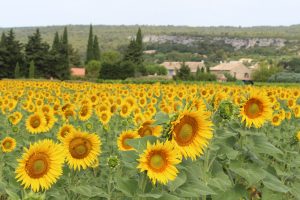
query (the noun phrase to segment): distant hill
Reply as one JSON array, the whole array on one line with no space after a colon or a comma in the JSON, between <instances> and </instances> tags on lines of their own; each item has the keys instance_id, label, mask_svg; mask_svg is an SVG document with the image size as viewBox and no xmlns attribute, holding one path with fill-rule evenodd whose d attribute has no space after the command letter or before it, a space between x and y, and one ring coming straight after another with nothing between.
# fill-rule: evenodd
<instances>
[{"instance_id":1,"label":"distant hill","mask_svg":"<svg viewBox=\"0 0 300 200\"><path fill-rule=\"evenodd\" d=\"M275 26L243 27L229 27L225 26L215 27L199 27L177 26L140 26L144 36L175 36L198 37L209 37L214 38L218 37L225 38L237 38L241 39L252 38L279 38L287 40L300 40L300 25L293 25L291 26ZM130 38L134 36L139 26L128 26L122 25L118 26L100 25L93 25L94 30L94 34L98 35L100 45L102 50L112 49L116 49L128 44ZM33 33L38 28L40 28L40 31L44 40L50 44L52 43L55 32L57 31L61 34L63 31L64 26L44 26L44 27L23 27L13 28L18 39L23 43L27 43L27 37ZM89 25L68 25L69 39L74 48L78 49L81 55L84 55L86 48L89 30ZM0 33L7 31L11 28L0 28Z\"/></svg>"}]
</instances>

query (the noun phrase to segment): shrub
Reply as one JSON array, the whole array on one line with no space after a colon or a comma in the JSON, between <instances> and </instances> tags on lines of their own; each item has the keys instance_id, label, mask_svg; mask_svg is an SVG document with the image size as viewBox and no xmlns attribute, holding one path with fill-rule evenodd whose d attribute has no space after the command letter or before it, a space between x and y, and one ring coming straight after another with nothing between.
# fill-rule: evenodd
<instances>
[{"instance_id":1,"label":"shrub","mask_svg":"<svg viewBox=\"0 0 300 200\"><path fill-rule=\"evenodd\" d=\"M300 73L296 73L280 72L282 73L278 73L271 76L268 80L270 82L281 82L292 83L292 82L296 83L300 83Z\"/></svg>"}]
</instances>

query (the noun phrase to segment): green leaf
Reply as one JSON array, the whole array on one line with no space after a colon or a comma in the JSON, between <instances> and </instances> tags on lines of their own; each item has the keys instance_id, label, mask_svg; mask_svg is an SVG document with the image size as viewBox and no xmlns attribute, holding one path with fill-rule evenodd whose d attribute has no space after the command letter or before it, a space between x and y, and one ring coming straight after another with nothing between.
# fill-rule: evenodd
<instances>
[{"instance_id":1,"label":"green leaf","mask_svg":"<svg viewBox=\"0 0 300 200\"><path fill-rule=\"evenodd\" d=\"M291 194L297 198L298 199L300 199L300 188L299 190L300 186L300 183L295 183L295 185L294 183L291 191Z\"/></svg>"},{"instance_id":2,"label":"green leaf","mask_svg":"<svg viewBox=\"0 0 300 200\"><path fill-rule=\"evenodd\" d=\"M242 177L248 182L249 186L255 184L261 180L265 177L267 172L260 167L256 165L252 164L245 164L245 166L240 166L242 165L238 162L237 162L230 165L230 170Z\"/></svg>"},{"instance_id":3,"label":"green leaf","mask_svg":"<svg viewBox=\"0 0 300 200\"><path fill-rule=\"evenodd\" d=\"M182 186L176 189L176 194L181 197L198 197L202 195L207 195L216 194L212 189L203 182L199 180L198 182L193 181L187 182Z\"/></svg>"},{"instance_id":4,"label":"green leaf","mask_svg":"<svg viewBox=\"0 0 300 200\"><path fill-rule=\"evenodd\" d=\"M278 193L268 189L269 188L263 188L262 193L262 200L280 200L284 199L282 194L280 193Z\"/></svg>"},{"instance_id":5,"label":"green leaf","mask_svg":"<svg viewBox=\"0 0 300 200\"><path fill-rule=\"evenodd\" d=\"M18 194L10 189L6 188L5 191L9 197L10 200L20 200L21 199Z\"/></svg>"},{"instance_id":6,"label":"green leaf","mask_svg":"<svg viewBox=\"0 0 300 200\"><path fill-rule=\"evenodd\" d=\"M147 147L147 142L150 142L152 145L156 140L157 142L158 138L154 136L145 136L145 137L134 139L130 139L126 140L127 144L131 146L136 149L139 153L142 153Z\"/></svg>"},{"instance_id":7,"label":"green leaf","mask_svg":"<svg viewBox=\"0 0 300 200\"><path fill-rule=\"evenodd\" d=\"M230 188L230 189L224 192L220 193L217 194L219 195L213 195L212 198L214 200L221 200L219 199L226 200L240 200L245 198L243 197L248 197L248 193L246 189L241 185L235 185L234 188Z\"/></svg>"},{"instance_id":8,"label":"green leaf","mask_svg":"<svg viewBox=\"0 0 300 200\"><path fill-rule=\"evenodd\" d=\"M160 196L159 200L180 200L180 198L178 198L178 197L167 193L163 193L161 197Z\"/></svg>"},{"instance_id":9,"label":"green leaf","mask_svg":"<svg viewBox=\"0 0 300 200\"><path fill-rule=\"evenodd\" d=\"M107 195L102 189L95 186L87 185L84 185L80 186L75 186L70 188L70 190L76 194L78 194L86 196L91 198L92 197L98 196L99 197L107 197Z\"/></svg>"},{"instance_id":10,"label":"green leaf","mask_svg":"<svg viewBox=\"0 0 300 200\"><path fill-rule=\"evenodd\" d=\"M289 188L282 183L278 178L273 175L269 173L267 173L265 178L263 180L263 184L268 188L271 190L275 191L276 192L286 193L287 192L291 189Z\"/></svg>"},{"instance_id":11,"label":"green leaf","mask_svg":"<svg viewBox=\"0 0 300 200\"><path fill-rule=\"evenodd\" d=\"M170 181L168 184L169 190L172 192L176 190L177 188L185 183L187 179L187 177L184 171L181 171L178 175L174 181Z\"/></svg>"},{"instance_id":12,"label":"green leaf","mask_svg":"<svg viewBox=\"0 0 300 200\"><path fill-rule=\"evenodd\" d=\"M120 191L128 197L133 197L135 193L138 188L138 182L135 180L127 178L116 177L115 179L116 183L116 189Z\"/></svg>"},{"instance_id":13,"label":"green leaf","mask_svg":"<svg viewBox=\"0 0 300 200\"><path fill-rule=\"evenodd\" d=\"M155 116L155 123L154 121L153 125L159 125L163 124L168 123L170 119L169 120L169 115L163 112L158 112Z\"/></svg>"},{"instance_id":14,"label":"green leaf","mask_svg":"<svg viewBox=\"0 0 300 200\"><path fill-rule=\"evenodd\" d=\"M253 135L252 137L254 144L254 151L260 153L268 154L270 155L283 154L283 152L279 149L277 148L269 142L266 136L257 136Z\"/></svg>"},{"instance_id":15,"label":"green leaf","mask_svg":"<svg viewBox=\"0 0 300 200\"><path fill-rule=\"evenodd\" d=\"M231 184L230 180L227 175L222 172L220 172L215 175L215 178L210 178L209 181L209 185L212 187L214 187L223 191L224 191L228 190L231 186Z\"/></svg>"}]
</instances>

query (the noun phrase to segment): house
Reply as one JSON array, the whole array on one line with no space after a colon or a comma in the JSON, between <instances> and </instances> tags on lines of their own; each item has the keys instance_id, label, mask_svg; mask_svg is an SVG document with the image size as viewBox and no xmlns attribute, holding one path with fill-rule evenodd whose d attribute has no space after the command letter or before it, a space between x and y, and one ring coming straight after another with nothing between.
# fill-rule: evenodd
<instances>
[{"instance_id":1,"label":"house","mask_svg":"<svg viewBox=\"0 0 300 200\"><path fill-rule=\"evenodd\" d=\"M155 54L158 52L155 50L146 50L142 52L145 54L149 54L147 55Z\"/></svg>"},{"instance_id":2,"label":"house","mask_svg":"<svg viewBox=\"0 0 300 200\"><path fill-rule=\"evenodd\" d=\"M72 76L83 77L85 76L86 72L85 68L72 67L70 70L71 70L71 74Z\"/></svg>"},{"instance_id":3,"label":"house","mask_svg":"<svg viewBox=\"0 0 300 200\"><path fill-rule=\"evenodd\" d=\"M179 70L182 64L182 62L163 62L161 65L165 67L168 71L168 72L167 76L171 78L172 77L175 75L176 75L176 70ZM205 71L205 65L203 61L201 62L185 62L185 66L186 64L190 69L192 74L194 74L196 73L198 68L201 69L203 68Z\"/></svg>"},{"instance_id":4,"label":"house","mask_svg":"<svg viewBox=\"0 0 300 200\"><path fill-rule=\"evenodd\" d=\"M219 75L223 74L228 73L230 74L238 80L251 80L251 75L252 71L241 62L239 61L229 61L231 62L220 63L219 65L210 68L211 73L213 73L217 75L217 77L222 77Z\"/></svg>"}]
</instances>

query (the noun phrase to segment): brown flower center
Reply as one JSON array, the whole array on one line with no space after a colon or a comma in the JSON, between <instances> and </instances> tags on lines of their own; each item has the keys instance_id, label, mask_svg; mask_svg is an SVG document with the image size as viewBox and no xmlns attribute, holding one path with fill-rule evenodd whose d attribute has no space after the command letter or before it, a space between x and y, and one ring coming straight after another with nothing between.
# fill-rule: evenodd
<instances>
[{"instance_id":1,"label":"brown flower center","mask_svg":"<svg viewBox=\"0 0 300 200\"><path fill-rule=\"evenodd\" d=\"M92 148L92 146L89 140L86 140L88 139L77 137L79 138L75 138L70 142L69 149L69 150L72 156L73 157L77 159L82 159L86 157L87 157L90 152Z\"/></svg>"}]
</instances>

